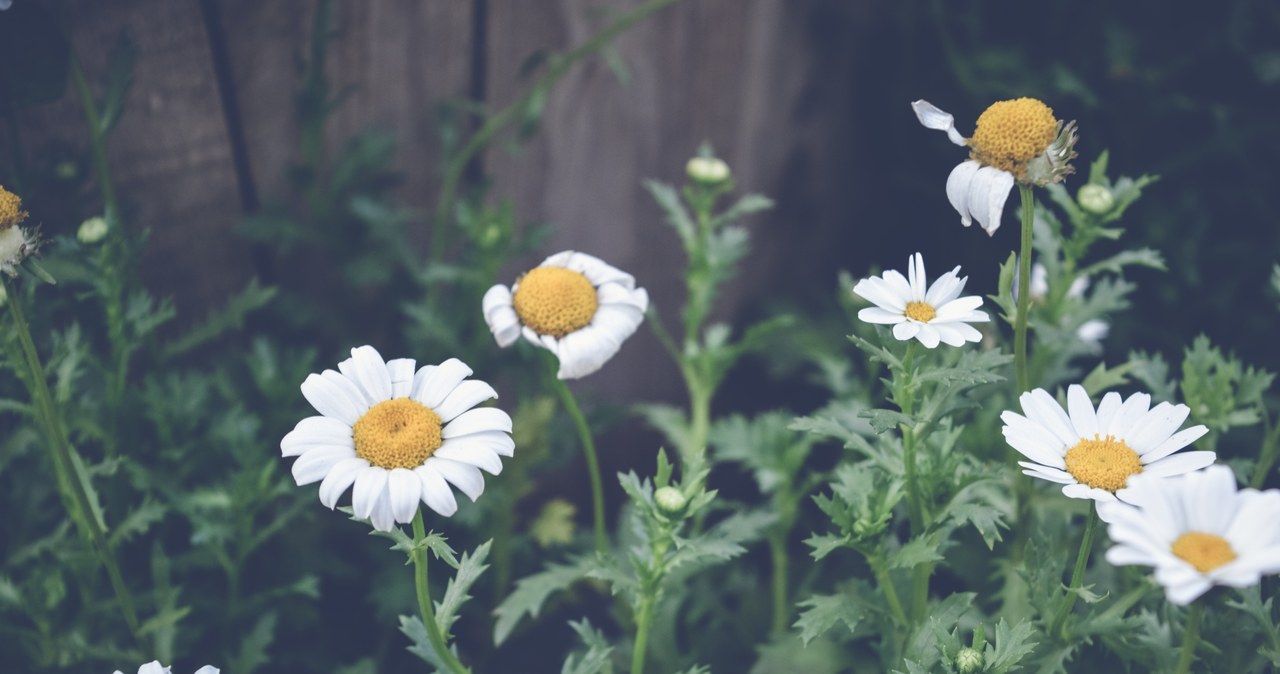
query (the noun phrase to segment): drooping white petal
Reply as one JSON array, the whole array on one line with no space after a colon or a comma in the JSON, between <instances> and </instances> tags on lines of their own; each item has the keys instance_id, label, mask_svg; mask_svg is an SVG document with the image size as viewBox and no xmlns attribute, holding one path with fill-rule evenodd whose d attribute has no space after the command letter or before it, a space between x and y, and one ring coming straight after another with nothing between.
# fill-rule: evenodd
<instances>
[{"instance_id":1,"label":"drooping white petal","mask_svg":"<svg viewBox=\"0 0 1280 674\"><path fill-rule=\"evenodd\" d=\"M361 458L356 457L345 459L334 464L322 481L319 490L319 498L322 504L331 509L335 508L338 500L352 485L360 473L365 469L370 467L367 461Z\"/></svg>"},{"instance_id":2,"label":"drooping white petal","mask_svg":"<svg viewBox=\"0 0 1280 674\"><path fill-rule=\"evenodd\" d=\"M990 166L984 166L977 171L970 183L970 190L968 196L968 206L974 218L989 235L993 235L1000 225L1004 205L1015 182L1013 175L1006 171Z\"/></svg>"},{"instance_id":3,"label":"drooping white petal","mask_svg":"<svg viewBox=\"0 0 1280 674\"><path fill-rule=\"evenodd\" d=\"M398 468L391 470L388 476L387 490L389 495L389 506L395 521L399 523L409 523L414 518L421 495L422 484L419 478L413 471L403 468Z\"/></svg>"},{"instance_id":4,"label":"drooping white petal","mask_svg":"<svg viewBox=\"0 0 1280 674\"><path fill-rule=\"evenodd\" d=\"M369 519L371 515L379 497L385 492L388 479L388 472L383 468L375 466L370 466L357 474L354 484L352 502L353 515L361 519Z\"/></svg>"},{"instance_id":5,"label":"drooping white petal","mask_svg":"<svg viewBox=\"0 0 1280 674\"><path fill-rule=\"evenodd\" d=\"M413 470L422 484L421 495L422 501L435 512L445 517L451 517L457 510L457 502L452 492L441 473L429 462Z\"/></svg>"},{"instance_id":6,"label":"drooping white petal","mask_svg":"<svg viewBox=\"0 0 1280 674\"><path fill-rule=\"evenodd\" d=\"M429 458L427 462L441 474L445 480L469 497L474 503L484 491L484 478L479 469L470 464L441 457L437 455Z\"/></svg>"},{"instance_id":7,"label":"drooping white petal","mask_svg":"<svg viewBox=\"0 0 1280 674\"><path fill-rule=\"evenodd\" d=\"M621 341L609 332L590 326L569 334L559 341L558 357L559 361L558 378L564 380L581 378L597 371L620 350Z\"/></svg>"},{"instance_id":8,"label":"drooping white petal","mask_svg":"<svg viewBox=\"0 0 1280 674\"><path fill-rule=\"evenodd\" d=\"M390 493L388 489L383 489L378 495L368 518L372 526L379 531L390 531L394 525L395 521L391 506Z\"/></svg>"},{"instance_id":9,"label":"drooping white petal","mask_svg":"<svg viewBox=\"0 0 1280 674\"><path fill-rule=\"evenodd\" d=\"M945 131L950 141L960 146L968 145L966 139L955 129L953 116L922 99L912 102L912 108L921 124L930 129Z\"/></svg>"},{"instance_id":10,"label":"drooping white petal","mask_svg":"<svg viewBox=\"0 0 1280 674\"><path fill-rule=\"evenodd\" d=\"M325 477L333 466L341 460L355 458L355 453L353 449L345 447L316 447L301 455L292 465L291 472L299 487L319 481Z\"/></svg>"},{"instance_id":11,"label":"drooping white petal","mask_svg":"<svg viewBox=\"0 0 1280 674\"><path fill-rule=\"evenodd\" d=\"M970 192L972 183L976 174L981 167L980 163L974 160L968 160L959 164L950 172L946 184L946 193L949 201L960 216L962 225L968 227L972 225L974 205L970 201Z\"/></svg>"},{"instance_id":12,"label":"drooping white petal","mask_svg":"<svg viewBox=\"0 0 1280 674\"><path fill-rule=\"evenodd\" d=\"M920 331L922 324L915 321L908 320L894 325L892 332L895 338L901 341L906 341L916 336Z\"/></svg>"},{"instance_id":13,"label":"drooping white petal","mask_svg":"<svg viewBox=\"0 0 1280 674\"><path fill-rule=\"evenodd\" d=\"M926 323L921 325L920 329L916 336L917 338L926 348L933 349L937 347L941 341L939 333L936 327L931 324Z\"/></svg>"}]
</instances>

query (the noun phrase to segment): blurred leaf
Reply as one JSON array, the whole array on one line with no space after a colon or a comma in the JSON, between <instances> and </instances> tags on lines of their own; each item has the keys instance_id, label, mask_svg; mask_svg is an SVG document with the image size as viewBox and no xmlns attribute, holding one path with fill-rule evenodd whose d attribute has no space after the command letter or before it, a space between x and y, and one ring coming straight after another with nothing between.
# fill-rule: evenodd
<instances>
[{"instance_id":1,"label":"blurred leaf","mask_svg":"<svg viewBox=\"0 0 1280 674\"><path fill-rule=\"evenodd\" d=\"M997 624L994 645L988 644L986 651L986 671L995 674L1004 674L1018 668L1019 663L1034 651L1038 643L1031 640L1035 633L1032 623L1027 620L1021 620L1011 628L1003 618Z\"/></svg>"},{"instance_id":2,"label":"blurred leaf","mask_svg":"<svg viewBox=\"0 0 1280 674\"><path fill-rule=\"evenodd\" d=\"M112 130L120 119L128 93L133 83L133 73L136 60L136 48L132 39L127 33L121 32L107 57L107 66L106 91L100 107L100 131L104 136Z\"/></svg>"},{"instance_id":3,"label":"blurred leaf","mask_svg":"<svg viewBox=\"0 0 1280 674\"><path fill-rule=\"evenodd\" d=\"M255 277L243 290L228 299L222 307L210 313L205 321L162 349L160 359L167 360L190 351L209 342L227 332L240 329L248 315L270 303L279 292L273 287L263 287Z\"/></svg>"},{"instance_id":4,"label":"blurred leaf","mask_svg":"<svg viewBox=\"0 0 1280 674\"><path fill-rule=\"evenodd\" d=\"M860 590L861 585L854 585L837 594L827 595L815 595L798 603L801 610L799 618L793 626L800 631L799 637L806 646L816 638L828 632L838 624L843 623L851 636L855 631L860 621L873 611L874 604L868 604Z\"/></svg>"},{"instance_id":5,"label":"blurred leaf","mask_svg":"<svg viewBox=\"0 0 1280 674\"><path fill-rule=\"evenodd\" d=\"M275 612L266 612L255 624L252 630L241 640L240 649L228 669L246 674L251 674L263 665L271 661L267 651L275 637L276 616Z\"/></svg>"},{"instance_id":6,"label":"blurred leaf","mask_svg":"<svg viewBox=\"0 0 1280 674\"><path fill-rule=\"evenodd\" d=\"M526 615L536 618L543 605L551 594L564 590L585 576L588 570L594 567L594 561L589 557L583 556L571 560L566 564L554 564L549 566L542 572L520 579L516 584L514 591L493 610L496 618L494 630L494 643L499 646L505 641L521 618Z\"/></svg>"},{"instance_id":7,"label":"blurred leaf","mask_svg":"<svg viewBox=\"0 0 1280 674\"><path fill-rule=\"evenodd\" d=\"M436 621L447 642L452 640L451 629L457 618L457 613L460 608L470 597L467 593L489 565L485 564L492 542L491 540L479 546L470 554L464 553L459 561L456 575L449 582L442 600L436 604Z\"/></svg>"},{"instance_id":8,"label":"blurred leaf","mask_svg":"<svg viewBox=\"0 0 1280 674\"><path fill-rule=\"evenodd\" d=\"M610 658L614 650L603 633L594 628L586 618L579 622L569 622L570 626L578 635L587 650L580 654L571 654L565 661L560 674L609 674L612 670Z\"/></svg>"}]
</instances>

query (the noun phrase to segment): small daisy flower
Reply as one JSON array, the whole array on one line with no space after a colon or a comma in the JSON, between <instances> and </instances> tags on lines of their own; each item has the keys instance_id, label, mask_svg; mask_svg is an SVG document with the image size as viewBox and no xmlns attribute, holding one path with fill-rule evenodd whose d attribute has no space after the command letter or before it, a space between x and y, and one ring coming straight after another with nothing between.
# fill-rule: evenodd
<instances>
[{"instance_id":1,"label":"small daisy flower","mask_svg":"<svg viewBox=\"0 0 1280 674\"><path fill-rule=\"evenodd\" d=\"M1078 384L1068 388L1068 409L1064 410L1046 390L1038 389L1022 394L1020 401L1024 416L1011 411L1002 412L1003 434L1008 444L1031 461L1019 461L1024 474L1064 485L1061 492L1068 497L1093 500L1103 503L1115 501L1132 476L1140 474L1161 477L1178 475L1200 469L1213 463L1216 455L1211 451L1178 452L1209 432L1205 426L1199 425L1177 431L1191 412L1186 405L1161 402L1152 409L1149 394L1137 393L1122 401L1118 393L1112 392L1105 395L1096 410L1084 388Z\"/></svg>"},{"instance_id":2,"label":"small daisy flower","mask_svg":"<svg viewBox=\"0 0 1280 674\"><path fill-rule=\"evenodd\" d=\"M39 244L37 236L19 225L29 216L22 208L21 198L0 186L0 272L16 278L19 265L37 250Z\"/></svg>"},{"instance_id":3,"label":"small daisy flower","mask_svg":"<svg viewBox=\"0 0 1280 674\"><path fill-rule=\"evenodd\" d=\"M498 395L484 382L466 379L473 371L457 358L416 369L414 359L384 360L372 346L352 348L352 357L338 364L338 369L310 375L300 387L305 398L321 414L301 420L280 442L283 457L298 456L291 469L298 486L320 482L319 497L324 506L334 508L340 496L352 487L352 509L357 517L370 520L376 530L389 531L395 523L409 523L417 512L419 500L441 516L450 517L458 508L450 484L474 501L483 493L484 481L480 469L497 476L502 470L501 456L513 456L512 421L501 409L475 406Z\"/></svg>"},{"instance_id":4,"label":"small daisy flower","mask_svg":"<svg viewBox=\"0 0 1280 674\"><path fill-rule=\"evenodd\" d=\"M982 334L967 323L989 321L989 315L976 309L983 303L980 296L960 296L968 277L959 277L959 266L938 278L932 285L927 285L922 254L916 253L909 258L908 279L895 270L886 271L883 275L860 280L853 289L854 293L876 305L860 310L858 316L861 321L876 324L893 324L893 336L902 342L915 338L931 350L941 343L960 347L967 342L981 342Z\"/></svg>"},{"instance_id":5,"label":"small daisy flower","mask_svg":"<svg viewBox=\"0 0 1280 674\"><path fill-rule=\"evenodd\" d=\"M648 306L648 294L643 288L637 288L633 277L588 254L574 251L565 251L551 256L522 276L510 288L500 284L488 289L482 302L485 319L500 347L511 346L522 333L528 341L553 353L559 361L558 377L563 380L581 378L598 370L617 353L623 343L641 323Z\"/></svg>"},{"instance_id":6,"label":"small daisy flower","mask_svg":"<svg viewBox=\"0 0 1280 674\"><path fill-rule=\"evenodd\" d=\"M157 661L153 661L143 665L137 670L137 674L171 674L171 668L163 666ZM220 669L207 665L196 670L195 674L219 674ZM119 669L113 674L123 674Z\"/></svg>"},{"instance_id":7,"label":"small daisy flower","mask_svg":"<svg viewBox=\"0 0 1280 674\"><path fill-rule=\"evenodd\" d=\"M1280 572L1280 490L1239 489L1230 467L1219 465L1164 481L1143 476L1135 477L1122 494L1124 501L1099 506L1106 511L1109 537L1116 543L1106 552L1106 560L1114 565L1141 565L1154 567L1156 580L1164 586L1168 600L1177 605L1187 605L1215 585L1243 588L1259 584L1262 575Z\"/></svg>"},{"instance_id":8,"label":"small daisy flower","mask_svg":"<svg viewBox=\"0 0 1280 674\"><path fill-rule=\"evenodd\" d=\"M945 131L953 144L970 147L970 159L956 166L948 177L946 188L949 201L960 214L962 224L967 227L975 219L990 236L998 229L1005 202L1015 182L1043 186L1061 181L1075 170L1068 162L1077 155L1073 149L1077 139L1075 121L1065 124L1054 117L1053 110L1039 100L1027 98L995 102L979 116L973 136L966 139L955 128L953 116L923 100L913 101L912 106L920 122L927 128Z\"/></svg>"}]
</instances>

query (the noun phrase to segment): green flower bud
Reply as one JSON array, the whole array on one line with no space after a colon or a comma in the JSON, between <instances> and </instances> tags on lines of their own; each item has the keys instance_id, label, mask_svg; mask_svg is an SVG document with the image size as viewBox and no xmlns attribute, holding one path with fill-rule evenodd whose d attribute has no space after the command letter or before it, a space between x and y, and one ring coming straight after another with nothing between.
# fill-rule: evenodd
<instances>
[{"instance_id":1,"label":"green flower bud","mask_svg":"<svg viewBox=\"0 0 1280 674\"><path fill-rule=\"evenodd\" d=\"M981 671L984 665L984 655L981 651L967 647L960 650L956 657L956 667L961 674L971 674Z\"/></svg>"},{"instance_id":2,"label":"green flower bud","mask_svg":"<svg viewBox=\"0 0 1280 674\"><path fill-rule=\"evenodd\" d=\"M1104 214L1111 210L1114 205L1114 198L1112 193L1106 186L1095 184L1086 184L1078 190L1077 200L1080 206L1087 211L1096 215Z\"/></svg>"},{"instance_id":3,"label":"green flower bud","mask_svg":"<svg viewBox=\"0 0 1280 674\"><path fill-rule=\"evenodd\" d=\"M670 486L665 486L656 490L654 494L654 500L658 509L662 514L673 517L677 517L682 514L687 505L687 500L683 493L678 489Z\"/></svg>"},{"instance_id":4,"label":"green flower bud","mask_svg":"<svg viewBox=\"0 0 1280 674\"><path fill-rule=\"evenodd\" d=\"M109 230L109 226L106 220L102 217L94 217L86 220L81 224L77 232L77 239L82 243L87 245L97 243L105 238Z\"/></svg>"},{"instance_id":5,"label":"green flower bud","mask_svg":"<svg viewBox=\"0 0 1280 674\"><path fill-rule=\"evenodd\" d=\"M729 179L731 172L727 164L718 158L696 157L688 161L686 170L689 177L696 182L709 185L716 185L724 182Z\"/></svg>"}]
</instances>

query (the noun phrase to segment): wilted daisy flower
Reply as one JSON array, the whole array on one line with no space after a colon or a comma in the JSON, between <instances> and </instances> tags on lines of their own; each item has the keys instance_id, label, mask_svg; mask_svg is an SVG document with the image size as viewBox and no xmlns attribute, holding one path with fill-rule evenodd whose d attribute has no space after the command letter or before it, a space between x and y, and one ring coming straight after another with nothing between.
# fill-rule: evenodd
<instances>
[{"instance_id":1,"label":"wilted daisy flower","mask_svg":"<svg viewBox=\"0 0 1280 674\"><path fill-rule=\"evenodd\" d=\"M35 252L38 246L38 237L19 225L27 218L28 213L22 209L21 199L0 185L0 272L16 277L18 266L28 257Z\"/></svg>"},{"instance_id":2,"label":"wilted daisy flower","mask_svg":"<svg viewBox=\"0 0 1280 674\"><path fill-rule=\"evenodd\" d=\"M497 476L502 470L501 456L512 457L511 419L503 410L475 405L498 396L487 383L466 379L473 371L457 359L416 369L413 358L385 361L371 345L351 349L352 357L338 364L338 369L310 375L301 386L302 394L321 415L305 418L280 442L283 456L298 456L291 470L298 486L318 482L320 502L332 509L341 495L354 485L351 504L356 517L370 520L376 529L387 532L396 523L412 522L420 500L440 515L451 516L457 507L450 483L474 500L483 492L484 480L479 468Z\"/></svg>"},{"instance_id":3,"label":"wilted daisy flower","mask_svg":"<svg viewBox=\"0 0 1280 674\"><path fill-rule=\"evenodd\" d=\"M1002 413L1004 438L1012 447L1031 461L1019 461L1025 474L1064 485L1061 491L1068 497L1095 500L1102 503L1114 501L1132 476L1140 474L1161 477L1183 474L1210 465L1216 459L1213 451L1196 451L1176 453L1208 432L1206 426L1200 425L1177 431L1191 411L1186 405L1162 402L1151 409L1149 394L1137 393L1122 401L1118 392L1106 393L1096 411L1084 388L1078 384L1068 388L1068 409L1064 410L1046 390L1038 389L1022 394L1020 401L1025 417L1009 410Z\"/></svg>"},{"instance_id":4,"label":"wilted daisy flower","mask_svg":"<svg viewBox=\"0 0 1280 674\"><path fill-rule=\"evenodd\" d=\"M1135 478L1122 493L1123 501L1101 506L1109 523L1108 534L1116 544L1107 551L1106 558L1113 565L1142 565L1155 567L1155 579L1164 586L1169 601L1184 606L1217 584L1240 588L1259 584L1262 575L1280 573L1280 491L1238 490L1231 468L1219 465L1171 479L1159 480L1143 476Z\"/></svg>"},{"instance_id":5,"label":"wilted daisy flower","mask_svg":"<svg viewBox=\"0 0 1280 674\"><path fill-rule=\"evenodd\" d=\"M157 661L153 661L143 665L137 670L137 674L171 674L171 668L163 666ZM196 670L195 674L219 674L220 669L207 665ZM123 674L119 669L113 674Z\"/></svg>"},{"instance_id":6,"label":"wilted daisy flower","mask_svg":"<svg viewBox=\"0 0 1280 674\"><path fill-rule=\"evenodd\" d=\"M554 353L559 361L558 378L576 379L597 371L613 356L641 322L648 305L648 294L643 288L637 288L633 277L588 254L574 251L565 251L551 256L522 276L509 288L500 284L488 289L482 301L484 316L498 344L503 347L511 346L522 333L527 340Z\"/></svg>"},{"instance_id":7,"label":"wilted daisy flower","mask_svg":"<svg viewBox=\"0 0 1280 674\"><path fill-rule=\"evenodd\" d=\"M983 303L980 296L959 297L968 278L958 276L959 266L941 276L931 286L927 284L922 254L916 253L909 258L908 279L895 270L886 271L881 277L872 277L860 280L853 289L854 293L876 305L860 310L858 317L865 322L879 324L892 324L894 337L903 342L914 337L928 348L936 348L940 342L960 347L966 342L979 342L982 334L967 323L989 321L989 316L984 312L975 310Z\"/></svg>"},{"instance_id":8,"label":"wilted daisy flower","mask_svg":"<svg viewBox=\"0 0 1280 674\"><path fill-rule=\"evenodd\" d=\"M920 122L928 128L945 131L953 144L970 147L970 159L958 165L949 175L946 188L949 201L959 213L963 225L970 226L975 219L990 236L998 229L1005 201L1015 182L1043 186L1060 181L1075 170L1068 162L1076 156L1073 148L1077 139L1074 121L1066 124L1055 118L1052 109L1039 100L1027 98L995 102L979 116L973 136L966 139L955 128L953 116L923 100L913 101L912 106Z\"/></svg>"}]
</instances>

